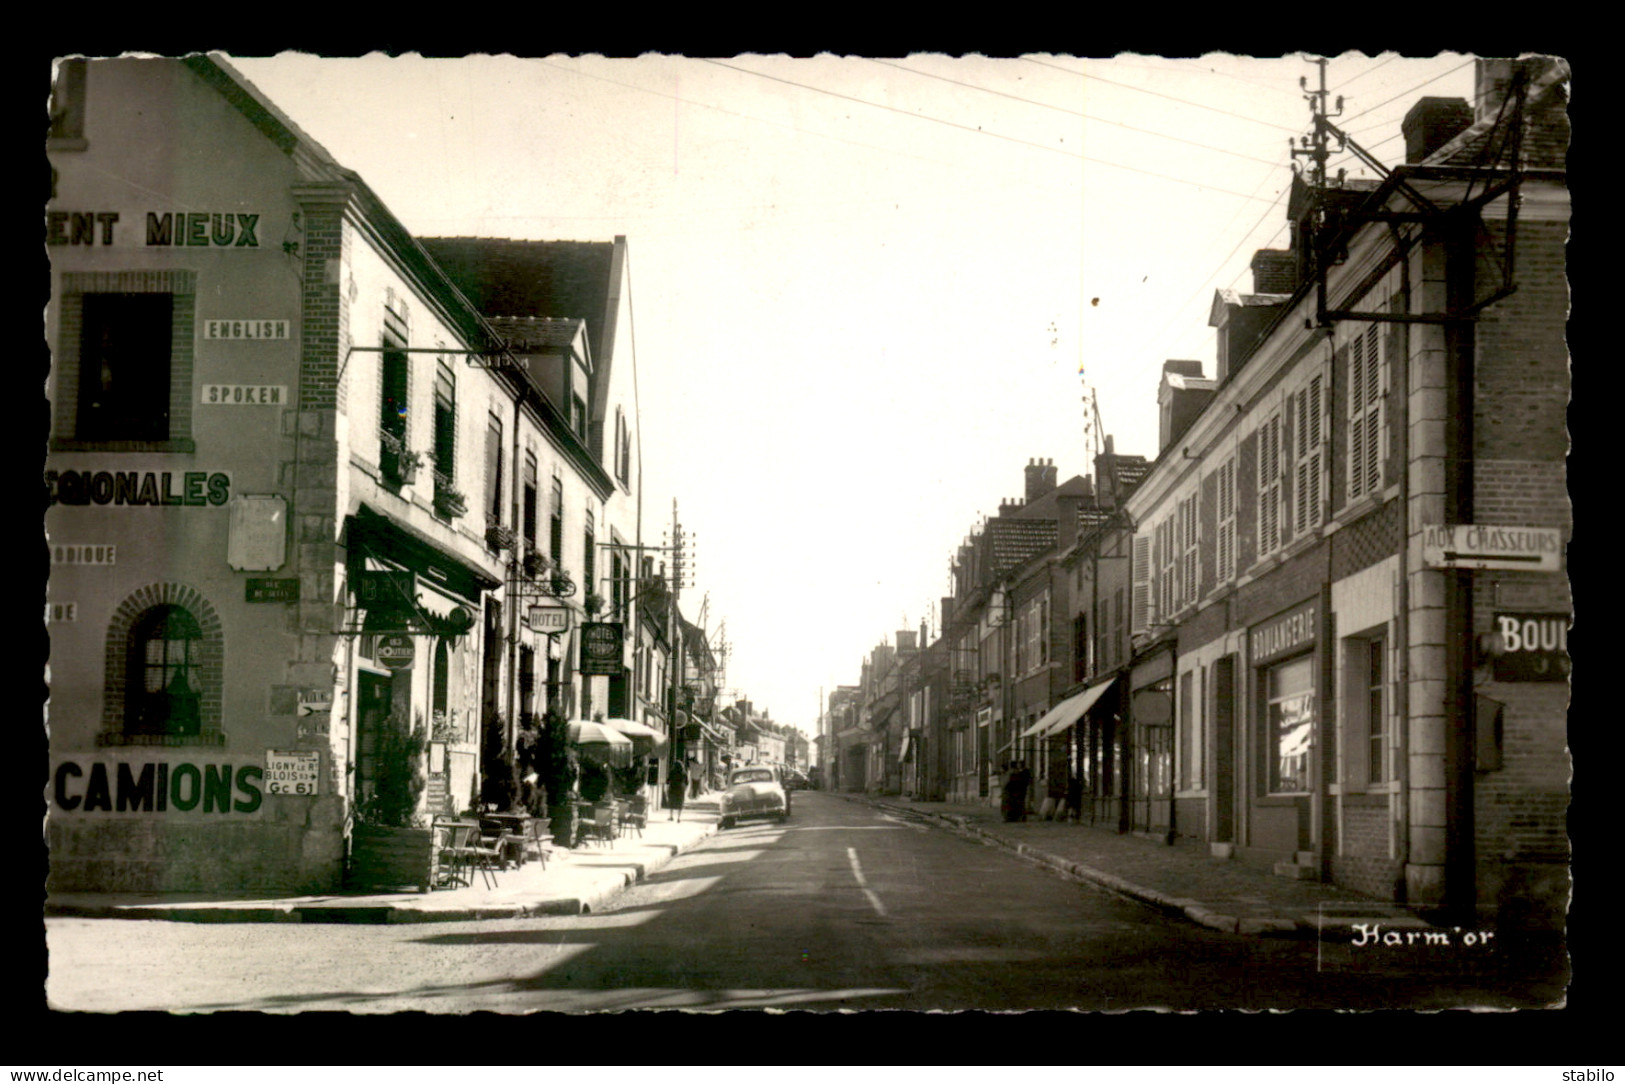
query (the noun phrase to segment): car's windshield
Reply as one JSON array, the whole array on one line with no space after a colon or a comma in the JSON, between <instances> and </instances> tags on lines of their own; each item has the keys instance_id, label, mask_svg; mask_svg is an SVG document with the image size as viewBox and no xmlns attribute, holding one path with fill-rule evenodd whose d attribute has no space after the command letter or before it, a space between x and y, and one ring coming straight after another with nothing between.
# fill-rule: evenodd
<instances>
[{"instance_id":1,"label":"car's windshield","mask_svg":"<svg viewBox=\"0 0 1625 1084\"><path fill-rule=\"evenodd\" d=\"M772 773L769 769L748 769L734 772L731 778L733 783L770 782L774 779Z\"/></svg>"}]
</instances>

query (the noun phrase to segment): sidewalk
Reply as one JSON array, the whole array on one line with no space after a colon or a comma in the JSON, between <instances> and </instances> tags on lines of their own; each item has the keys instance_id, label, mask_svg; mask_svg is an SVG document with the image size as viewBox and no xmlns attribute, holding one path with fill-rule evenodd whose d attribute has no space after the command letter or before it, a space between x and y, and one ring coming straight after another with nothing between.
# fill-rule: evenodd
<instances>
[{"instance_id":1,"label":"sidewalk","mask_svg":"<svg viewBox=\"0 0 1625 1084\"><path fill-rule=\"evenodd\" d=\"M1380 924L1382 932L1432 929L1427 922L1404 908L1326 884L1292 880L1235 861L1212 857L1205 843L1183 839L1172 845L1098 826L1033 819L1023 822L1004 823L995 807L827 792L886 810L925 818L969 837L1012 850L1038 864L1141 901L1216 930L1253 935L1316 936L1329 941L1355 938L1354 924Z\"/></svg>"},{"instance_id":2,"label":"sidewalk","mask_svg":"<svg viewBox=\"0 0 1625 1084\"><path fill-rule=\"evenodd\" d=\"M666 821L664 811L656 811L641 834L621 838L609 846L594 844L571 850L557 847L545 865L535 860L496 875L497 887L489 888L477 874L471 886L437 889L427 893L338 894L278 898L160 895L58 894L48 897L43 911L47 917L91 917L203 922L407 923L583 914L601 907L604 902L716 832L717 799L710 795L689 801L682 822Z\"/></svg>"}]
</instances>

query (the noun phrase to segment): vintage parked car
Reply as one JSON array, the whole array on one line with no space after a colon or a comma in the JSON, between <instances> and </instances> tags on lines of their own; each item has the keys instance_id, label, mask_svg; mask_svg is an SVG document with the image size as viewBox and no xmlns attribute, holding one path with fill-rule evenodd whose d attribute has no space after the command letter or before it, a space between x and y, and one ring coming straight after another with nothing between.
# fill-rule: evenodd
<instances>
[{"instance_id":1,"label":"vintage parked car","mask_svg":"<svg viewBox=\"0 0 1625 1084\"><path fill-rule=\"evenodd\" d=\"M752 817L775 817L782 823L788 818L790 807L789 797L775 770L766 766L752 766L733 770L728 776L727 787L721 795L720 804L719 828L727 829L740 820Z\"/></svg>"},{"instance_id":2,"label":"vintage parked car","mask_svg":"<svg viewBox=\"0 0 1625 1084\"><path fill-rule=\"evenodd\" d=\"M810 789L810 782L808 776L796 768L787 768L784 772L783 785L787 791L793 791Z\"/></svg>"}]
</instances>

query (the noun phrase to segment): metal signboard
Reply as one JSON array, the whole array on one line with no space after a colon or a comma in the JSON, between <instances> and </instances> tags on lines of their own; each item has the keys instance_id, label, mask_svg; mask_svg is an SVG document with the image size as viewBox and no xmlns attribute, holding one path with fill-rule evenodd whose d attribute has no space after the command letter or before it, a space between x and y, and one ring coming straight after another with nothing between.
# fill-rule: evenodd
<instances>
[{"instance_id":1,"label":"metal signboard","mask_svg":"<svg viewBox=\"0 0 1625 1084\"><path fill-rule=\"evenodd\" d=\"M300 580L296 578L249 578L246 582L245 601L251 603L261 603L294 602L300 600Z\"/></svg>"},{"instance_id":2,"label":"metal signboard","mask_svg":"<svg viewBox=\"0 0 1625 1084\"><path fill-rule=\"evenodd\" d=\"M585 675L620 675L624 668L624 642L623 625L619 623L585 623L581 626L579 672Z\"/></svg>"},{"instance_id":3,"label":"metal signboard","mask_svg":"<svg viewBox=\"0 0 1625 1084\"><path fill-rule=\"evenodd\" d=\"M1460 525L1431 525L1424 528L1423 559L1425 567L1442 569L1559 571L1563 546L1560 528L1464 524Z\"/></svg>"},{"instance_id":4,"label":"metal signboard","mask_svg":"<svg viewBox=\"0 0 1625 1084\"><path fill-rule=\"evenodd\" d=\"M387 634L379 637L375 650L375 657L382 665L391 670L401 670L410 669L415 660L415 646L411 636L403 634Z\"/></svg>"},{"instance_id":5,"label":"metal signboard","mask_svg":"<svg viewBox=\"0 0 1625 1084\"><path fill-rule=\"evenodd\" d=\"M1495 617L1495 634L1499 641L1493 660L1493 676L1496 681L1562 681L1568 678L1572 666L1565 639L1571 618L1565 613L1510 613L1496 612Z\"/></svg>"},{"instance_id":6,"label":"metal signboard","mask_svg":"<svg viewBox=\"0 0 1625 1084\"><path fill-rule=\"evenodd\" d=\"M571 627L571 611L565 606L554 606L534 605L528 608L526 623L531 630L542 633L553 634L567 633Z\"/></svg>"},{"instance_id":7,"label":"metal signboard","mask_svg":"<svg viewBox=\"0 0 1625 1084\"><path fill-rule=\"evenodd\" d=\"M314 796L319 793L320 754L315 751L282 751L268 750L266 754L265 777L267 793L274 795L291 795Z\"/></svg>"}]
</instances>

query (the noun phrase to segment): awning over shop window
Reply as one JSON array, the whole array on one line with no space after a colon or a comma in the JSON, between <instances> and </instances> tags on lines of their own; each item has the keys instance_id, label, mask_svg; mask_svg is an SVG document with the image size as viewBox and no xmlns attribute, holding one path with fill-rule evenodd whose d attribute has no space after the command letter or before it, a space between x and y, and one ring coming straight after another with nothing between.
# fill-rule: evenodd
<instances>
[{"instance_id":1,"label":"awning over shop window","mask_svg":"<svg viewBox=\"0 0 1625 1084\"><path fill-rule=\"evenodd\" d=\"M1104 694L1116 682L1114 678L1066 699L1052 709L1020 735L1020 739L1043 738L1075 724Z\"/></svg>"}]
</instances>

